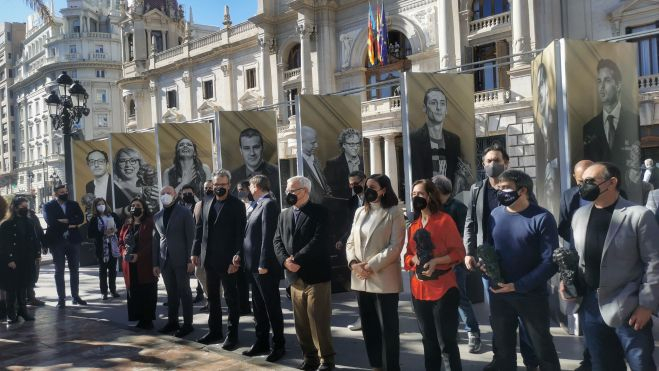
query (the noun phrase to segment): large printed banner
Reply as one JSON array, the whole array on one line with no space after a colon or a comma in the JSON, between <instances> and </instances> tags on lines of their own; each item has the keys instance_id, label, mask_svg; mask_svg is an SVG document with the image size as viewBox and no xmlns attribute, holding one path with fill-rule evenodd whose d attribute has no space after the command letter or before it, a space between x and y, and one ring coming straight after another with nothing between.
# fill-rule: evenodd
<instances>
[{"instance_id":1,"label":"large printed banner","mask_svg":"<svg viewBox=\"0 0 659 371\"><path fill-rule=\"evenodd\" d=\"M205 181L211 179L213 159L212 150L212 128L210 123L180 123L176 124L157 124L157 134L159 159L162 172L162 186L170 185L175 188L178 193L183 186L192 186L197 196L203 195L203 185Z\"/></svg>"},{"instance_id":2,"label":"large printed banner","mask_svg":"<svg viewBox=\"0 0 659 371\"><path fill-rule=\"evenodd\" d=\"M405 166L406 186L408 205L410 205L411 182L421 179L429 179L437 175L444 175L452 181L454 195L467 190L475 180L476 168L476 154L473 74L411 73L404 73L405 94L402 98L407 113L403 118L403 124L408 127L402 131L408 135L404 139L404 153L409 154L410 166Z\"/></svg>"},{"instance_id":3,"label":"large printed banner","mask_svg":"<svg viewBox=\"0 0 659 371\"><path fill-rule=\"evenodd\" d=\"M87 141L73 140L72 144L74 184L74 200L79 202L83 210L88 216L92 211L92 203L95 198L103 198L111 206L113 202L112 191L112 181L109 142L108 140L99 140Z\"/></svg>"},{"instance_id":4,"label":"large printed banner","mask_svg":"<svg viewBox=\"0 0 659 371\"><path fill-rule=\"evenodd\" d=\"M532 72L533 110L534 114L535 127L536 189L536 194L539 204L549 210L557 219L559 215L561 191L560 181L561 179L559 147L559 137L556 92L557 87L556 78L556 64L555 42L551 42L532 62Z\"/></svg>"},{"instance_id":5,"label":"large printed banner","mask_svg":"<svg viewBox=\"0 0 659 371\"><path fill-rule=\"evenodd\" d=\"M638 203L642 202L641 179L641 153L639 135L637 56L637 46L633 43L619 43L561 40L564 46L565 91L567 96L570 167L583 158L595 161L607 161L616 164L622 172L622 181L621 188L626 194L628 199Z\"/></svg>"},{"instance_id":6,"label":"large printed banner","mask_svg":"<svg viewBox=\"0 0 659 371\"><path fill-rule=\"evenodd\" d=\"M157 168L157 157L155 133L151 130L146 132L124 133L111 133L111 143L114 202L115 210L127 214L127 210L122 209L128 206L133 197L141 197L146 201L151 212L159 211L159 178Z\"/></svg>"},{"instance_id":7,"label":"large printed banner","mask_svg":"<svg viewBox=\"0 0 659 371\"><path fill-rule=\"evenodd\" d=\"M236 196L238 184L247 181L252 175L266 175L271 183L271 191L281 201L280 187L281 183L279 175L277 143L276 118L275 113L271 111L225 111L219 113L218 117L220 148L220 162L222 167L232 172L232 193Z\"/></svg>"}]
</instances>

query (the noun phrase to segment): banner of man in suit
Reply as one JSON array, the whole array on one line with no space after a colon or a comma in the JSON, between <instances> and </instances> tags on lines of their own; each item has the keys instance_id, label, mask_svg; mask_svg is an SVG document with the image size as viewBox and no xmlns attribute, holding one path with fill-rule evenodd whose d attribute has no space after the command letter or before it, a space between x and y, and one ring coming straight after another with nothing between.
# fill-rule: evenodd
<instances>
[{"instance_id":1,"label":"banner of man in suit","mask_svg":"<svg viewBox=\"0 0 659 371\"><path fill-rule=\"evenodd\" d=\"M73 178L74 182L73 189L74 200L80 203L82 210L87 214L92 212L92 203L95 198L104 198L109 205L113 205L112 188L112 168L110 160L110 156L109 141L105 139L99 140L86 141L76 140L72 141L73 169Z\"/></svg>"},{"instance_id":2,"label":"banner of man in suit","mask_svg":"<svg viewBox=\"0 0 659 371\"><path fill-rule=\"evenodd\" d=\"M536 173L536 196L540 205L548 209L558 219L559 214L561 190L560 179L561 181L559 146L559 137L556 94L555 43L551 42L532 62L532 82L533 108L535 127L534 133L535 141Z\"/></svg>"},{"instance_id":3,"label":"banner of man in suit","mask_svg":"<svg viewBox=\"0 0 659 371\"><path fill-rule=\"evenodd\" d=\"M164 123L156 126L160 166L162 177L162 186L171 185L178 193L183 186L192 186L196 195L200 198L203 193L203 183L211 178L213 164L212 143L212 128L210 123Z\"/></svg>"},{"instance_id":4,"label":"banner of man in suit","mask_svg":"<svg viewBox=\"0 0 659 371\"><path fill-rule=\"evenodd\" d=\"M403 125L407 125L408 136L403 140L405 153L410 153L410 166L404 166L406 177L413 182L419 179L429 179L437 175L444 175L452 181L454 195L467 190L475 180L476 168L476 153L474 102L474 86L472 74L419 73L404 73L405 93L401 103L406 105L407 121L403 118ZM406 184L407 197L411 191L411 184Z\"/></svg>"},{"instance_id":5,"label":"banner of man in suit","mask_svg":"<svg viewBox=\"0 0 659 371\"><path fill-rule=\"evenodd\" d=\"M159 200L160 181L157 166L156 140L153 128L146 131L130 133L114 133L110 136L111 142L113 185L114 204L115 210L123 215L128 215L127 207L132 199L136 197L144 198L151 212L158 211L160 207Z\"/></svg>"},{"instance_id":6,"label":"banner of man in suit","mask_svg":"<svg viewBox=\"0 0 659 371\"><path fill-rule=\"evenodd\" d=\"M281 181L279 176L277 142L276 117L274 111L224 111L219 113L220 162L222 167L229 170L232 175L232 193L236 196L238 184L249 180L254 175L266 175L271 183L271 191L278 200L283 200L280 193Z\"/></svg>"},{"instance_id":7,"label":"banner of man in suit","mask_svg":"<svg viewBox=\"0 0 659 371\"><path fill-rule=\"evenodd\" d=\"M641 153L639 135L639 116L638 112L639 100L637 68L637 46L633 43L621 43L564 40L564 60L568 115L569 144L571 165L582 159L613 162L619 167L623 175L621 188L629 199L635 202L641 202Z\"/></svg>"}]
</instances>

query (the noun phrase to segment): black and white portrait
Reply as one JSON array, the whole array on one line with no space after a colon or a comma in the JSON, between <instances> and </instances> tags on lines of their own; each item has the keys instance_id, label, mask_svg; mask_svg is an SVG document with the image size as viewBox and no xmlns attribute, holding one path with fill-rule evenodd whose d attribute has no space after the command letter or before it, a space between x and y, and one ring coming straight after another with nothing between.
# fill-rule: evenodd
<instances>
[{"instance_id":1,"label":"black and white portrait","mask_svg":"<svg viewBox=\"0 0 659 371\"><path fill-rule=\"evenodd\" d=\"M158 198L159 198L158 175L156 168L145 161L142 155L137 149L129 147L125 147L118 150L114 157L113 171L114 177L114 186L115 208L120 209L128 206L131 200L136 197L141 197L146 201L150 209L155 211L159 209Z\"/></svg>"},{"instance_id":2,"label":"black and white portrait","mask_svg":"<svg viewBox=\"0 0 659 371\"><path fill-rule=\"evenodd\" d=\"M278 167L265 161L264 154L264 143L262 135L259 130L252 128L246 128L240 132L239 138L239 150L244 163L241 166L231 171L234 195L237 191L237 185L242 181L248 180L255 175L265 175L270 182L272 192L278 199L280 194L279 177L279 172Z\"/></svg>"},{"instance_id":3,"label":"black and white portrait","mask_svg":"<svg viewBox=\"0 0 659 371\"><path fill-rule=\"evenodd\" d=\"M364 162L362 154L362 137L360 132L353 128L346 128L339 134L337 142L340 152L336 157L329 159L326 163L324 173L331 193L335 197L348 199L353 195L347 181L349 174L354 171L364 171Z\"/></svg>"},{"instance_id":4,"label":"black and white portrait","mask_svg":"<svg viewBox=\"0 0 659 371\"><path fill-rule=\"evenodd\" d=\"M87 153L86 159L86 163L93 177L94 178L85 184L85 194L92 194L97 198L103 198L106 202L111 203L112 201L112 178L109 172L109 158L107 152L97 149L95 149Z\"/></svg>"},{"instance_id":5,"label":"black and white portrait","mask_svg":"<svg viewBox=\"0 0 659 371\"><path fill-rule=\"evenodd\" d=\"M183 186L191 186L194 190L196 194L203 194L203 183L207 180L211 178L211 170L209 166L201 161L199 157L196 144L190 138L180 138L175 145L175 154L171 165L163 171L163 186L173 186L178 193Z\"/></svg>"}]
</instances>

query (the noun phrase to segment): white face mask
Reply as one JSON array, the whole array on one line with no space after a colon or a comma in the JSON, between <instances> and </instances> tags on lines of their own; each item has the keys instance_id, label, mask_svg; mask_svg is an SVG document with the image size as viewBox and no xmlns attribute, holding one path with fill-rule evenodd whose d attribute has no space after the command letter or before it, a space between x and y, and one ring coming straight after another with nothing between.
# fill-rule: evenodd
<instances>
[{"instance_id":1,"label":"white face mask","mask_svg":"<svg viewBox=\"0 0 659 371\"><path fill-rule=\"evenodd\" d=\"M103 213L105 212L106 206L105 204L98 204L96 208L98 212Z\"/></svg>"},{"instance_id":2,"label":"white face mask","mask_svg":"<svg viewBox=\"0 0 659 371\"><path fill-rule=\"evenodd\" d=\"M173 197L169 194L164 194L160 196L161 204L162 202L163 206L167 206L170 205L173 199Z\"/></svg>"}]
</instances>

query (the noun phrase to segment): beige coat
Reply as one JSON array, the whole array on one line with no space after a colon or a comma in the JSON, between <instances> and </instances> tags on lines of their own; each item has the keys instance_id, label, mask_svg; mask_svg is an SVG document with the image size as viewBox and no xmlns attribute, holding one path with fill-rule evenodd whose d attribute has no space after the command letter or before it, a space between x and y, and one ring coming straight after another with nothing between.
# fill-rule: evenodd
<instances>
[{"instance_id":1,"label":"beige coat","mask_svg":"<svg viewBox=\"0 0 659 371\"><path fill-rule=\"evenodd\" d=\"M405 237L405 225L403 213L398 207L394 206L386 210L385 217L378 221L366 241L362 241L360 229L367 214L363 206L356 210L350 235L346 243L347 261L367 262L374 273L366 280L359 279L353 271L351 275L351 289L358 291L374 293L398 293L403 291L401 271L400 256Z\"/></svg>"}]
</instances>

